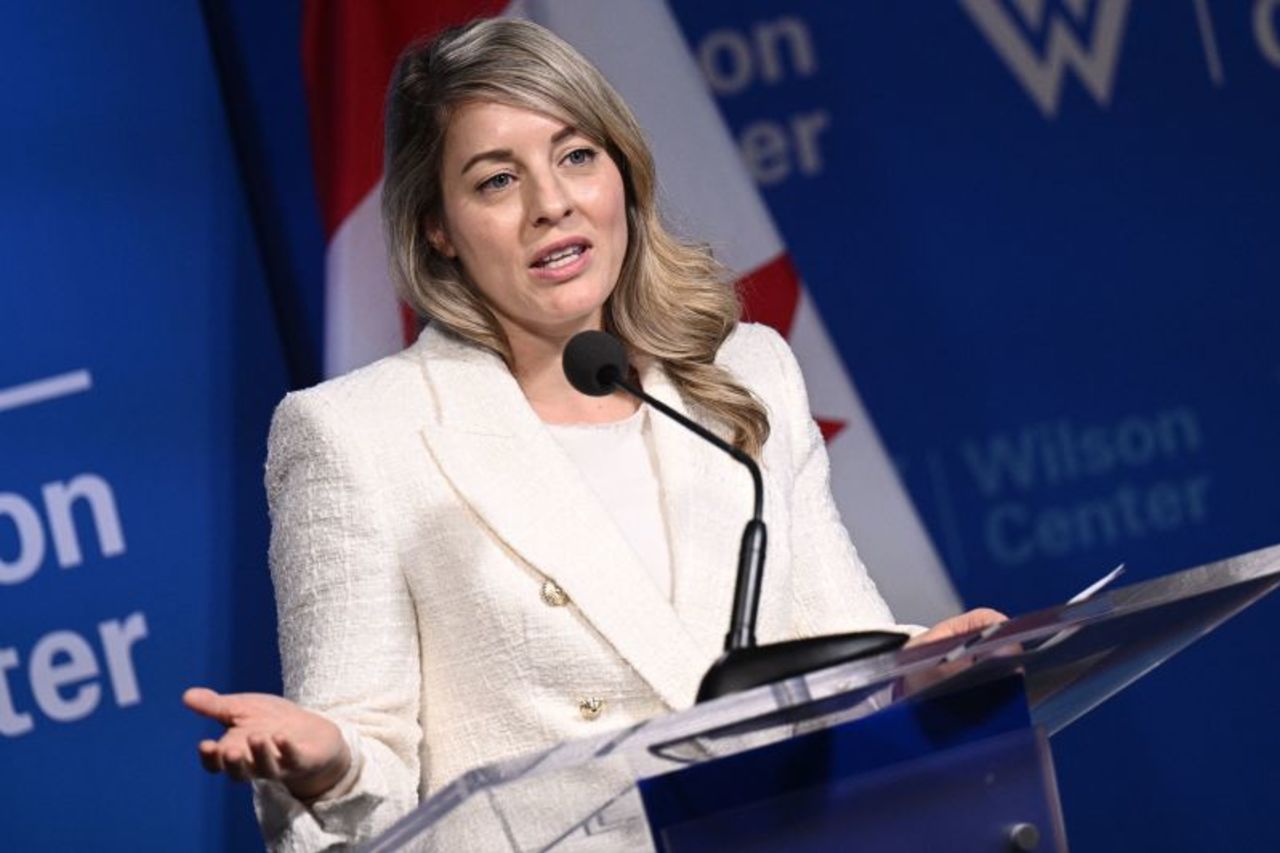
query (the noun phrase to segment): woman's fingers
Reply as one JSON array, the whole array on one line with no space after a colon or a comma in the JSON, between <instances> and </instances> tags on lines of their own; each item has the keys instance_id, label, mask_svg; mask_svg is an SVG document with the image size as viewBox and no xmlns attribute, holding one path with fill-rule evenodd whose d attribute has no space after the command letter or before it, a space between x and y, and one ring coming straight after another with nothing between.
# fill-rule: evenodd
<instances>
[{"instance_id":1,"label":"woman's fingers","mask_svg":"<svg viewBox=\"0 0 1280 853\"><path fill-rule=\"evenodd\" d=\"M200 742L198 750L202 766L211 773L224 773L234 780L245 781L275 769L278 775L278 765L274 763L274 756L267 756L273 760L267 765L260 764L261 759L256 755L255 743L265 743L267 739L263 736L246 737L243 731L229 731L220 741L206 740Z\"/></svg>"},{"instance_id":2,"label":"woman's fingers","mask_svg":"<svg viewBox=\"0 0 1280 853\"><path fill-rule=\"evenodd\" d=\"M263 735L253 735L248 738L248 744L251 751L255 774L260 778L273 779L279 779L281 775L281 768L276 755L276 748L269 738Z\"/></svg>"},{"instance_id":3,"label":"woman's fingers","mask_svg":"<svg viewBox=\"0 0 1280 853\"><path fill-rule=\"evenodd\" d=\"M959 636L987 628L991 625L1007 621L1007 617L1002 613L990 608L977 608L943 620L925 632L917 635L907 642L906 647L909 648Z\"/></svg>"},{"instance_id":4,"label":"woman's fingers","mask_svg":"<svg viewBox=\"0 0 1280 853\"><path fill-rule=\"evenodd\" d=\"M966 630L974 630L988 627L988 626L1009 620L1005 614L991 608L975 608L963 614L959 617L966 622Z\"/></svg>"},{"instance_id":5,"label":"woman's fingers","mask_svg":"<svg viewBox=\"0 0 1280 853\"><path fill-rule=\"evenodd\" d=\"M211 773L221 773L224 769L218 742L211 740L203 740L198 746L198 751L201 763L205 770Z\"/></svg>"},{"instance_id":6,"label":"woman's fingers","mask_svg":"<svg viewBox=\"0 0 1280 853\"><path fill-rule=\"evenodd\" d=\"M278 733L273 736L273 742L279 751L281 756L280 765L282 770L286 772L299 770L304 768L304 758L294 739Z\"/></svg>"},{"instance_id":7,"label":"woman's fingers","mask_svg":"<svg viewBox=\"0 0 1280 853\"><path fill-rule=\"evenodd\" d=\"M258 778L280 780L304 792L321 792L348 769L351 760L339 729L323 716L309 712L280 697L256 693L220 694L206 688L191 688L184 693L183 702L193 711L221 722L227 729L219 740L204 740L199 744L198 752L202 766L211 773L221 772L238 782Z\"/></svg>"},{"instance_id":8,"label":"woman's fingers","mask_svg":"<svg viewBox=\"0 0 1280 853\"><path fill-rule=\"evenodd\" d=\"M184 692L182 699L184 704L191 710L202 715L216 720L227 726L233 723L231 710L233 703L227 701L227 698L207 688L199 687L193 687Z\"/></svg>"},{"instance_id":9,"label":"woman's fingers","mask_svg":"<svg viewBox=\"0 0 1280 853\"><path fill-rule=\"evenodd\" d=\"M223 759L225 770L228 776L237 781L245 782L250 780L253 775L253 767L247 745L238 744L224 750Z\"/></svg>"}]
</instances>

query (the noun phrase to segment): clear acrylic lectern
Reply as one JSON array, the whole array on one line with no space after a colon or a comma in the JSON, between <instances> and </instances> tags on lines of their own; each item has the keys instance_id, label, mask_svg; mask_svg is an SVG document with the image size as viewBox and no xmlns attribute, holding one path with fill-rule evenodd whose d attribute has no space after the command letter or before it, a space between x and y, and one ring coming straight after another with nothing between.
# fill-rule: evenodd
<instances>
[{"instance_id":1,"label":"clear acrylic lectern","mask_svg":"<svg viewBox=\"0 0 1280 853\"><path fill-rule=\"evenodd\" d=\"M939 850L1066 850L1048 738L1280 584L1280 545L1016 618L992 631L887 654L768 685L589 740L567 742L547 751L473 770L453 782L369 845L366 850L482 851Z\"/></svg>"}]
</instances>

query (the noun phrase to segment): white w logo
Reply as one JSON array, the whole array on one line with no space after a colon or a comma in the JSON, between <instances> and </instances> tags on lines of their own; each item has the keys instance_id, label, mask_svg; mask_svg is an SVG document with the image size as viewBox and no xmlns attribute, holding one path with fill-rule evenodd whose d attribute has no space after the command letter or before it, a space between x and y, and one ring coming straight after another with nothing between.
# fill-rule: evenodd
<instances>
[{"instance_id":1,"label":"white w logo","mask_svg":"<svg viewBox=\"0 0 1280 853\"><path fill-rule=\"evenodd\" d=\"M1097 102L1105 107L1109 102L1131 0L1060 0L1075 22L1067 22L1058 15L1046 13L1047 0L959 0L962 6L1018 79L1045 116L1053 119L1058 110L1065 69L1070 66ZM1090 6L1094 6L1088 45L1082 44L1075 31L1077 27L1083 30L1089 17ZM1044 34L1044 56L1036 54L1028 32L1032 35ZM1021 27L1013 15L1014 11L1021 19Z\"/></svg>"}]
</instances>

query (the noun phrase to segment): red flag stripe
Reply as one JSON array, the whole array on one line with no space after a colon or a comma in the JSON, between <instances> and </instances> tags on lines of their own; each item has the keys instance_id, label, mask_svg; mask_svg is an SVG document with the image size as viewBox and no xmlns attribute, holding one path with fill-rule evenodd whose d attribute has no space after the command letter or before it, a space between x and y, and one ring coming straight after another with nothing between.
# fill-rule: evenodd
<instances>
[{"instance_id":1,"label":"red flag stripe","mask_svg":"<svg viewBox=\"0 0 1280 853\"><path fill-rule=\"evenodd\" d=\"M814 417L825 442L830 443L840 432L844 430L848 422L844 420L836 420L819 417Z\"/></svg>"},{"instance_id":2,"label":"red flag stripe","mask_svg":"<svg viewBox=\"0 0 1280 853\"><path fill-rule=\"evenodd\" d=\"M801 294L801 282L788 253L784 252L770 261L741 277L736 284L743 304L743 319L763 323L772 327L785 337L789 337ZM828 444L848 425L846 420L832 418L814 417L824 439Z\"/></svg>"},{"instance_id":3,"label":"red flag stripe","mask_svg":"<svg viewBox=\"0 0 1280 853\"><path fill-rule=\"evenodd\" d=\"M800 298L800 280L788 253L784 253L738 279L737 288L743 304L743 318L749 321L763 323L772 327L785 337L789 336L792 323Z\"/></svg>"},{"instance_id":4,"label":"red flag stripe","mask_svg":"<svg viewBox=\"0 0 1280 853\"><path fill-rule=\"evenodd\" d=\"M382 177L383 112L387 85L400 52L415 40L478 17L499 14L508 4L507 0L385 0L308 0L304 6L302 55L304 77L309 105L313 161L326 235L330 239L341 224Z\"/></svg>"}]
</instances>

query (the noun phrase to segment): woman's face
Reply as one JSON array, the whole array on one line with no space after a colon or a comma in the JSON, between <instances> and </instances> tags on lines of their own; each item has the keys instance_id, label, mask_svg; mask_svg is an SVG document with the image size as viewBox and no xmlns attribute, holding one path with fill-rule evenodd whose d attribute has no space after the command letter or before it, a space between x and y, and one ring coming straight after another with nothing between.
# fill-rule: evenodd
<instances>
[{"instance_id":1,"label":"woman's face","mask_svg":"<svg viewBox=\"0 0 1280 853\"><path fill-rule=\"evenodd\" d=\"M621 174L604 149L561 121L538 112L491 102L471 102L456 110L446 134L442 156L443 222L428 228L433 247L460 262L510 336L517 330L550 340L562 339L586 328L600 328L603 305L616 283L627 247L625 195Z\"/></svg>"}]
</instances>

